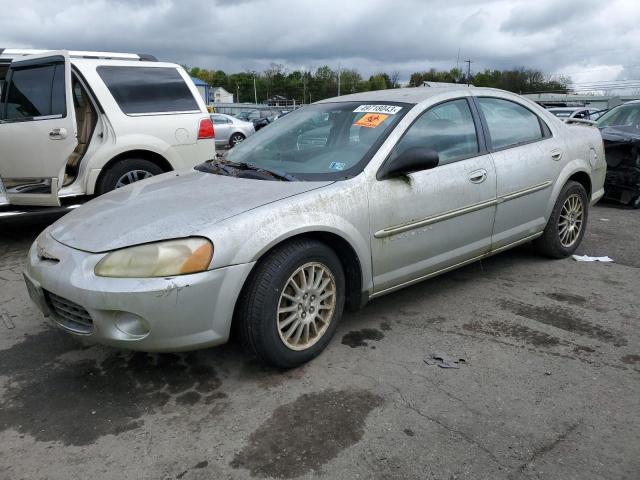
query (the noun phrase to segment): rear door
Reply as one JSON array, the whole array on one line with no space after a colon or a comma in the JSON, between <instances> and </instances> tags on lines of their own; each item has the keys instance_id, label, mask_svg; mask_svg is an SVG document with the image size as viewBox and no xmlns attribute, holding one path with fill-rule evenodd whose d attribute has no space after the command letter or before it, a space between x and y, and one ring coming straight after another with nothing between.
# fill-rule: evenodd
<instances>
[{"instance_id":1,"label":"rear door","mask_svg":"<svg viewBox=\"0 0 640 480\"><path fill-rule=\"evenodd\" d=\"M483 96L476 99L487 133L487 140L496 169L497 179L497 198L498 202L492 237L492 249L497 250L537 234L544 229L546 222L545 218L554 180L558 177L562 164L564 146L562 141L553 137L549 128L539 116L527 106L510 99Z\"/></svg>"},{"instance_id":2,"label":"rear door","mask_svg":"<svg viewBox=\"0 0 640 480\"><path fill-rule=\"evenodd\" d=\"M216 143L223 144L227 144L231 133L232 125L231 121L226 117L222 115L218 114L212 114L211 118L214 124L215 132L215 137Z\"/></svg>"},{"instance_id":3,"label":"rear door","mask_svg":"<svg viewBox=\"0 0 640 480\"><path fill-rule=\"evenodd\" d=\"M63 182L67 159L77 146L75 116L71 91L71 72L68 51L53 51L42 54L27 56L11 63L0 100L0 144L2 149L0 157L0 174L6 189L6 195L10 203L18 205L59 205L58 191Z\"/></svg>"}]
</instances>

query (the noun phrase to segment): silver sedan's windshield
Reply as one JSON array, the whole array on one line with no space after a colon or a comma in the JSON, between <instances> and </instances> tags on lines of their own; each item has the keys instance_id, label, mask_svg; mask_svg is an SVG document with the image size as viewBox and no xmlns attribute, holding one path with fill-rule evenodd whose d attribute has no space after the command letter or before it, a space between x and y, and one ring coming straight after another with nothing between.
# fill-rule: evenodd
<instances>
[{"instance_id":1,"label":"silver sedan's windshield","mask_svg":"<svg viewBox=\"0 0 640 480\"><path fill-rule=\"evenodd\" d=\"M414 105L395 102L376 103L352 102L337 102L310 105L284 116L233 148L225 155L224 159L235 164L247 164L255 167L290 175L301 180L339 179L351 177L360 173L373 154L400 119Z\"/></svg>"}]
</instances>

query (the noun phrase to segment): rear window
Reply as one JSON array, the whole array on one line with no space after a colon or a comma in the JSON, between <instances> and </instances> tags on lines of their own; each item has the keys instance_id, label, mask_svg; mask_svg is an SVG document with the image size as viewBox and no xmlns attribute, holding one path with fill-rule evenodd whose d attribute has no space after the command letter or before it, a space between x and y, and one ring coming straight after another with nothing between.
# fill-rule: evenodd
<instances>
[{"instance_id":1,"label":"rear window","mask_svg":"<svg viewBox=\"0 0 640 480\"><path fill-rule=\"evenodd\" d=\"M97 71L121 109L126 114L141 114L179 112L200 111L197 102L178 70L174 68L155 67L102 66L97 68Z\"/></svg>"}]
</instances>

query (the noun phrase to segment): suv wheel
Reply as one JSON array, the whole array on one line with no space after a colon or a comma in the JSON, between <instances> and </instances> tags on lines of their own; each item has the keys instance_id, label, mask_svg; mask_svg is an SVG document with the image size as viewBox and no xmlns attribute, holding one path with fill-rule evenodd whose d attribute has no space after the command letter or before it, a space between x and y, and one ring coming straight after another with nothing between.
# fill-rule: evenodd
<instances>
[{"instance_id":1,"label":"suv wheel","mask_svg":"<svg viewBox=\"0 0 640 480\"><path fill-rule=\"evenodd\" d=\"M573 254L581 242L585 232L588 216L588 197L585 189L579 182L569 181L564 186L559 195L551 215L542 236L535 240L534 245L540 253L553 258L563 258Z\"/></svg>"},{"instance_id":2,"label":"suv wheel","mask_svg":"<svg viewBox=\"0 0 640 480\"><path fill-rule=\"evenodd\" d=\"M122 187L140 180L154 176L164 172L158 165L148 160L140 159L126 159L117 162L108 169L99 181L96 190L97 194L100 195L115 189Z\"/></svg>"},{"instance_id":3,"label":"suv wheel","mask_svg":"<svg viewBox=\"0 0 640 480\"><path fill-rule=\"evenodd\" d=\"M278 247L259 262L246 285L239 306L237 318L242 342L246 349L264 363L283 368L291 368L302 364L314 358L327 346L335 332L343 312L345 297L345 280L342 265L334 252L324 244L313 240L300 239Z\"/></svg>"},{"instance_id":4,"label":"suv wheel","mask_svg":"<svg viewBox=\"0 0 640 480\"><path fill-rule=\"evenodd\" d=\"M229 144L232 147L245 140L245 136L239 132L235 132L230 138Z\"/></svg>"}]
</instances>

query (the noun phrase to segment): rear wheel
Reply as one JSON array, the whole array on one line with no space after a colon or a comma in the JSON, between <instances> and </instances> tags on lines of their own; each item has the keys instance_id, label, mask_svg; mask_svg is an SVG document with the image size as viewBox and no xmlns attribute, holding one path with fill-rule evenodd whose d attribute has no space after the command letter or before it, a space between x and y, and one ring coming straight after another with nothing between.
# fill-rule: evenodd
<instances>
[{"instance_id":1,"label":"rear wheel","mask_svg":"<svg viewBox=\"0 0 640 480\"><path fill-rule=\"evenodd\" d=\"M229 144L232 147L245 140L245 136L242 134L238 132L236 132L230 137Z\"/></svg>"},{"instance_id":2,"label":"rear wheel","mask_svg":"<svg viewBox=\"0 0 640 480\"><path fill-rule=\"evenodd\" d=\"M164 172L159 166L149 160L141 159L125 159L119 161L110 167L104 174L99 181L95 192L100 195L110 191L162 173Z\"/></svg>"},{"instance_id":3,"label":"rear wheel","mask_svg":"<svg viewBox=\"0 0 640 480\"><path fill-rule=\"evenodd\" d=\"M323 243L312 240L296 240L276 248L260 261L244 289L237 314L241 339L245 348L263 362L282 368L292 368L313 359L326 347L334 334L344 308L345 279L342 265L334 252Z\"/></svg>"},{"instance_id":4,"label":"rear wheel","mask_svg":"<svg viewBox=\"0 0 640 480\"><path fill-rule=\"evenodd\" d=\"M585 232L588 215L588 197L585 189L579 182L569 181L564 186L558 198L542 236L534 241L534 245L540 253L553 258L563 258L573 254L581 242Z\"/></svg>"}]
</instances>

